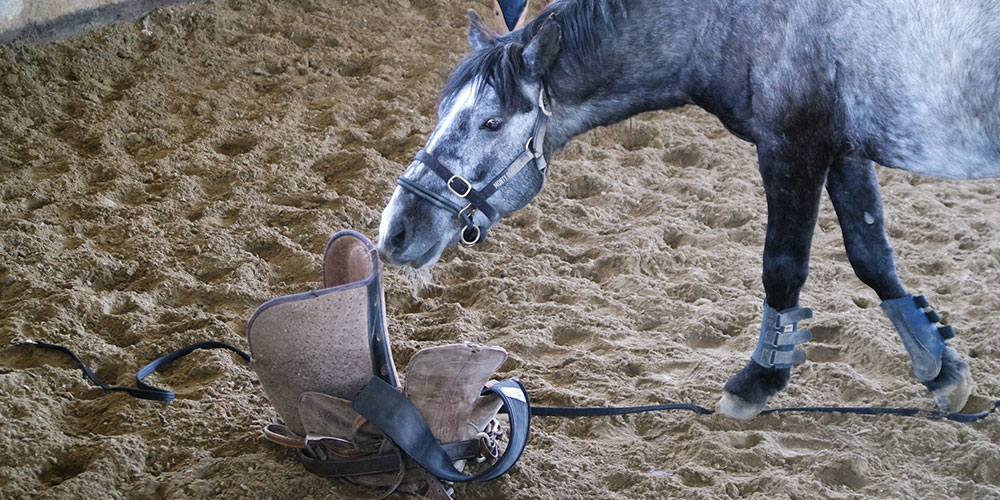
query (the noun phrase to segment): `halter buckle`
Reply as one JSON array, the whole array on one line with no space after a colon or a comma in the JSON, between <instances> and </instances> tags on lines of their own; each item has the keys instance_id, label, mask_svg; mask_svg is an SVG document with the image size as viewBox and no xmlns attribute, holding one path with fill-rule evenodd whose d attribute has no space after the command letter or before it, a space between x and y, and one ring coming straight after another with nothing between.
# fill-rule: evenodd
<instances>
[{"instance_id":1,"label":"halter buckle","mask_svg":"<svg viewBox=\"0 0 1000 500\"><path fill-rule=\"evenodd\" d=\"M465 198L472 190L472 185L467 179L460 175L455 174L450 178L449 178L446 184L448 188L452 193L461 198ZM463 193L459 193L452 185L452 182L457 179L465 183L465 189Z\"/></svg>"}]
</instances>

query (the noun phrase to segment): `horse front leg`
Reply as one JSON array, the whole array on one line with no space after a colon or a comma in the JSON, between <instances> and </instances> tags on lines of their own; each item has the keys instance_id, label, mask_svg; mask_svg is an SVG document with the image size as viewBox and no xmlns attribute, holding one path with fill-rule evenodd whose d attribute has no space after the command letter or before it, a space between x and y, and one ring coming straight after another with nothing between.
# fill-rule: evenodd
<instances>
[{"instance_id":1,"label":"horse front leg","mask_svg":"<svg viewBox=\"0 0 1000 500\"><path fill-rule=\"evenodd\" d=\"M719 410L727 416L744 420L754 418L764 409L769 399L787 386L792 366L804 361L804 353L795 349L795 345L808 340L808 332L797 329L798 320L809 318L810 310L798 306L799 295L808 275L808 264L811 241L817 218L819 203L830 160L820 157L811 159L808 154L792 154L787 151L770 152L758 146L758 160L767 198L768 216L763 262L763 281L766 297L760 337L750 362L725 384Z\"/></svg>"},{"instance_id":2,"label":"horse front leg","mask_svg":"<svg viewBox=\"0 0 1000 500\"><path fill-rule=\"evenodd\" d=\"M972 391L972 383L968 364L961 360L954 349L945 345L945 340L954 334L949 327L936 327L937 313L923 311L930 306L926 300L908 293L897 276L893 250L887 238L874 163L868 160L842 158L834 163L828 175L827 189L839 219L849 260L857 276L877 293L882 302L882 307L895 326L911 358L915 375L934 396L939 407L945 411L957 411L964 407Z\"/></svg>"}]
</instances>

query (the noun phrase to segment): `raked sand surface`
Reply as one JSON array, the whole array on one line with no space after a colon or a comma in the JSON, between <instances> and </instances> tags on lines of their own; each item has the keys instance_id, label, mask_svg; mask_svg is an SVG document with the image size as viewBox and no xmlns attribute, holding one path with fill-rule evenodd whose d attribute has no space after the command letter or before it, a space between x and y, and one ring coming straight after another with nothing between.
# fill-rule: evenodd
<instances>
[{"instance_id":1,"label":"raked sand surface","mask_svg":"<svg viewBox=\"0 0 1000 500\"><path fill-rule=\"evenodd\" d=\"M0 451L0 498L154 498L325 499L334 491L362 495L306 473L289 452L262 439L259 427L276 417L247 363L227 352L199 352L150 378L179 396L169 405L94 389L68 358L9 342L33 337L72 347L111 384L130 385L137 369L161 353L208 338L245 346L245 323L254 308L269 298L319 287L320 254L330 233L350 227L375 238L381 210L401 173L435 125L438 91L466 49L466 9L487 13L486 2L413 0L359 2L235 0L157 10L139 22L106 27L79 38L38 46L19 43L0 47ZM448 250L428 272L384 271L393 354L402 367L418 348L459 341L501 345L511 354L500 375L520 377L539 405L622 405L689 401L714 408L725 380L747 361L761 317L760 261L767 213L752 146L730 136L714 118L696 108L644 115L576 138L553 161L550 182L535 202L502 222L480 248ZM458 499L1000 498L1000 420L995 416L971 425L911 418L791 414L765 416L746 423L715 416L663 413L573 420L536 418L527 452L511 473L491 483L456 486ZM978 387L968 409L982 409L1000 390L1000 181L948 182L880 169L889 230L907 288L925 294L959 333L952 343L969 362ZM808 363L794 371L792 384L775 405L896 405L932 408L934 402L910 373L909 361L874 294L852 275L832 206L824 200L802 303L815 309Z\"/></svg>"}]
</instances>

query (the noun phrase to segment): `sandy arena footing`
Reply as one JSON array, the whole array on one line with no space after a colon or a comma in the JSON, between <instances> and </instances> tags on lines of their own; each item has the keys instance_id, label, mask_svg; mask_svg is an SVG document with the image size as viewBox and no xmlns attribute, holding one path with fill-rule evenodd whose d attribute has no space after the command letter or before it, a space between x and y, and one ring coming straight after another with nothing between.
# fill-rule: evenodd
<instances>
[{"instance_id":1,"label":"sandy arena footing","mask_svg":"<svg viewBox=\"0 0 1000 500\"><path fill-rule=\"evenodd\" d=\"M159 9L138 21L103 28L78 38L41 45L20 42L0 47L0 413L0 498L329 498L331 490L363 495L306 473L289 452L262 439L259 427L275 416L248 365L228 352L198 352L150 380L178 392L173 404L143 401L93 388L67 358L8 343L17 338L37 338L73 347L110 383L131 384L135 371L157 355L196 341L214 339L245 346L245 321L256 306L270 298L319 286L320 254L330 233L352 227L374 238L381 210L401 173L435 125L438 91L466 48L466 8L489 14L487 2L380 0L365 2L236 0ZM491 241L475 249L449 249L435 268L419 273L385 269L387 306L397 362L403 366L418 348L460 341L501 345L512 355L499 375L520 377L538 404L623 405L684 401L713 407L727 378L746 362L758 336L762 297L760 261L767 217L753 147L729 135L714 118L695 108L648 114L577 138L554 158L550 181L538 199L491 230ZM460 499L817 498L995 498L1000 496L1000 426L995 417L970 425L907 418L818 415L767 415L746 423L715 416L668 413L593 419L536 419L528 449L511 474L490 483L456 486ZM1000 393L1000 181L949 182L880 169L888 226L905 285L927 295L959 332L952 344L966 356L978 386L972 407ZM868 404L934 407L934 402L911 374L907 356L872 292L855 277L847 261L833 208L824 200L802 303L816 310L807 364L795 370L791 387L773 402L778 405Z\"/></svg>"}]
</instances>

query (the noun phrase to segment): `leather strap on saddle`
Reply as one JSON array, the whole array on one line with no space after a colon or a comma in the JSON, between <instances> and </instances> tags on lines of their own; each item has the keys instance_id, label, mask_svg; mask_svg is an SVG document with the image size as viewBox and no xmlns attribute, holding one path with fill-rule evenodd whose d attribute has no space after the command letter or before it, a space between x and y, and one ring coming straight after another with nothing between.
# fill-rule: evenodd
<instances>
[{"instance_id":1,"label":"leather strap on saddle","mask_svg":"<svg viewBox=\"0 0 1000 500\"><path fill-rule=\"evenodd\" d=\"M352 403L352 407L360 414L383 429L393 442L422 467L438 478L455 482L484 481L494 479L508 471L521 455L527 442L530 420L530 411L526 391L521 383L513 378L486 387L483 392L495 394L502 400L510 417L510 441L504 453L490 468L473 475L465 475L455 467L446 449L438 442L423 416L413 403L377 377L373 378Z\"/></svg>"},{"instance_id":2,"label":"leather strap on saddle","mask_svg":"<svg viewBox=\"0 0 1000 500\"><path fill-rule=\"evenodd\" d=\"M301 448L296 451L298 458L309 472L324 477L348 477L387 473L397 473L400 469L400 455L393 452L375 454L354 458L331 459L326 448L321 447ZM472 439L439 445L450 461L457 461L467 459L474 459L480 456L480 439ZM403 456L403 468L415 468L419 464L411 458Z\"/></svg>"}]
</instances>

